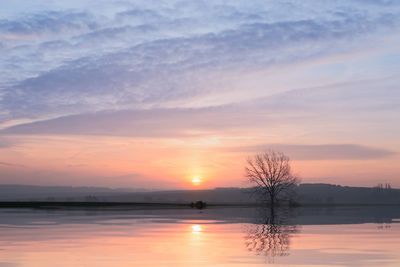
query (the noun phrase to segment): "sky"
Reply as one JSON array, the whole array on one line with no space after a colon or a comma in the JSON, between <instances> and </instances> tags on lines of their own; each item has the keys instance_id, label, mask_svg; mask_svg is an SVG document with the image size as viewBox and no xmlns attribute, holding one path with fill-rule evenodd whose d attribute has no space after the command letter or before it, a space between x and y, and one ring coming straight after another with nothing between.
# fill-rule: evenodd
<instances>
[{"instance_id":1,"label":"sky","mask_svg":"<svg viewBox=\"0 0 400 267\"><path fill-rule=\"evenodd\" d=\"M0 183L48 185L98 186L156 189L250 186L244 176L245 158L268 149L282 151L290 157L294 172L304 182L367 186L385 182L400 188L400 1L390 0L294 1L204 1L46 0L0 1ZM202 182L195 187L191 182L196 176Z\"/></svg>"}]
</instances>

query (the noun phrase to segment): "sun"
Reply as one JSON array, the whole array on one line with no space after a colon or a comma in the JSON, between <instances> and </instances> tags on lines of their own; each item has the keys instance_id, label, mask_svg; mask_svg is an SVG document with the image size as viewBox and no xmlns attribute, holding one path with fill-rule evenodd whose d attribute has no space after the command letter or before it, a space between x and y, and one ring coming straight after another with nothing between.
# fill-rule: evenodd
<instances>
[{"instance_id":1,"label":"sun","mask_svg":"<svg viewBox=\"0 0 400 267\"><path fill-rule=\"evenodd\" d=\"M193 185L197 186L201 184L201 178L197 176L195 177L193 177L192 181L191 181Z\"/></svg>"}]
</instances>

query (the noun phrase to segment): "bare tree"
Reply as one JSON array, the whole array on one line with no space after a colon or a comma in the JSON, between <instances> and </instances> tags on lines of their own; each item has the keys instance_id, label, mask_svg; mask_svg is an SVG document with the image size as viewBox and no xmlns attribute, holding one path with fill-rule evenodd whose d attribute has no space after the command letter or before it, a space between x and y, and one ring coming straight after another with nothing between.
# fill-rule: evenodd
<instances>
[{"instance_id":1,"label":"bare tree","mask_svg":"<svg viewBox=\"0 0 400 267\"><path fill-rule=\"evenodd\" d=\"M284 193L289 193L299 182L298 178L292 174L291 170L289 157L280 152L276 152L271 150L264 153L255 155L247 160L246 172L246 176L249 180L249 181L255 185L257 191L263 196L269 197L271 207L273 208L278 198Z\"/></svg>"}]
</instances>

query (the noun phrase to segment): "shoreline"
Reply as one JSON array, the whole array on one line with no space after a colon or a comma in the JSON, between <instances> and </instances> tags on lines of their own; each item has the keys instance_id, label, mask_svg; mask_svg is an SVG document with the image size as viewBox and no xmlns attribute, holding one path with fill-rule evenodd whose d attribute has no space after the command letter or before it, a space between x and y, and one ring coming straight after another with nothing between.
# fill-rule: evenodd
<instances>
[{"instance_id":1,"label":"shoreline","mask_svg":"<svg viewBox=\"0 0 400 267\"><path fill-rule=\"evenodd\" d=\"M143 209L196 209L190 207L190 203L157 203L135 202L71 202L64 201L60 202L34 201L0 201L0 209L15 208L53 209L72 208L76 209L99 208L120 208ZM307 207L362 207L387 206L400 207L400 203L335 203L324 204L314 203L307 203L294 206L281 205L283 206L276 206L276 208L294 208L292 209ZM228 207L246 208L265 207L269 207L269 205L253 203L207 203L207 208L221 208Z\"/></svg>"}]
</instances>

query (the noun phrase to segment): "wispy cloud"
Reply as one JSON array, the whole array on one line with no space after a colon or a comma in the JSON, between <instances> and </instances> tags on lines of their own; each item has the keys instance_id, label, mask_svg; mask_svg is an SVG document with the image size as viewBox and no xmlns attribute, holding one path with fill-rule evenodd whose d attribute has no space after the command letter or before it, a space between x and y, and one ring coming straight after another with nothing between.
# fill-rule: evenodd
<instances>
[{"instance_id":1,"label":"wispy cloud","mask_svg":"<svg viewBox=\"0 0 400 267\"><path fill-rule=\"evenodd\" d=\"M261 153L270 149L284 152L294 160L359 160L380 159L390 157L396 154L394 151L355 144L320 144L316 145L290 144L263 144L259 145L233 148L231 151L252 153Z\"/></svg>"},{"instance_id":2,"label":"wispy cloud","mask_svg":"<svg viewBox=\"0 0 400 267\"><path fill-rule=\"evenodd\" d=\"M0 67L6 70L2 82L0 101L4 119L29 118L40 118L106 109L146 108L150 106L168 106L196 97L220 92L206 90L207 85L204 81L210 76L223 76L230 71L246 71L318 58L367 46L365 39L374 34L390 34L390 30L398 30L399 20L397 5L372 9L349 3L328 4L315 7L310 3L300 4L296 2L269 4L257 2L253 8L240 1L229 4L204 2L198 3L189 1L167 5L147 5L143 8L128 4L117 11L107 14L97 9L77 11L64 10L52 11L45 10L39 13L3 19L0 24L0 33L4 36L21 36L16 39L4 39ZM35 40L23 40L24 35L34 36ZM280 17L290 8L290 15ZM320 8L321 14L316 14L316 8Z\"/></svg>"},{"instance_id":3,"label":"wispy cloud","mask_svg":"<svg viewBox=\"0 0 400 267\"><path fill-rule=\"evenodd\" d=\"M397 80L388 79L384 81L368 81L345 84L336 84L326 87L308 88L295 90L245 102L218 106L190 108L163 108L112 110L93 112L57 117L57 118L18 124L1 130L0 135L103 135L141 137L179 137L205 135L212 133L223 133L233 129L244 133L248 131L267 131L271 134L276 132L275 128L285 127L291 129L307 128L316 131L323 131L328 122L315 125L316 121L324 121L329 117L329 123L344 132L348 127L348 131L361 133L362 129L356 130L358 126L370 123L373 117L375 125L379 125L381 131L395 132L399 130L394 122L399 119L399 107L396 103L400 93L397 89ZM371 129L371 135L375 132ZM387 96L392 96L389 100Z\"/></svg>"},{"instance_id":4,"label":"wispy cloud","mask_svg":"<svg viewBox=\"0 0 400 267\"><path fill-rule=\"evenodd\" d=\"M8 167L20 167L25 168L26 166L22 164L19 164L7 162L1 162L0 160L0 165L2 165Z\"/></svg>"},{"instance_id":5,"label":"wispy cloud","mask_svg":"<svg viewBox=\"0 0 400 267\"><path fill-rule=\"evenodd\" d=\"M85 12L57 11L47 11L35 14L32 14L15 19L4 19L0 21L0 31L2 38L5 42L10 41L23 41L26 37L29 41L33 35L45 40L48 38L59 38L64 34L75 34L95 30L98 26L98 25L94 18L89 14ZM47 35L46 37L39 35Z\"/></svg>"}]
</instances>

